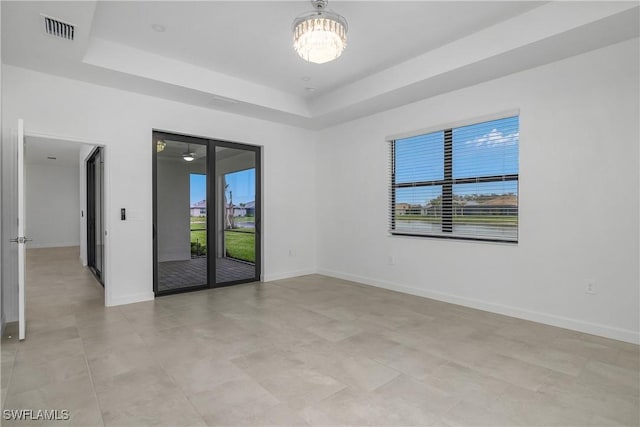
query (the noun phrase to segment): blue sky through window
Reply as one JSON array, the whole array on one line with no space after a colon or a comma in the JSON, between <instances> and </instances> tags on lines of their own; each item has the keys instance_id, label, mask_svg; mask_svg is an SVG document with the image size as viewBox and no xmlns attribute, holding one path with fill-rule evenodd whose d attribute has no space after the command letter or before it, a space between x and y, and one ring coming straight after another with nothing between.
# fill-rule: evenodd
<instances>
[{"instance_id":1,"label":"blue sky through window","mask_svg":"<svg viewBox=\"0 0 640 427\"><path fill-rule=\"evenodd\" d=\"M229 196L229 191L233 191L233 204L238 205L241 203L246 203L255 201L255 168L244 170L224 175L228 186L226 192L228 198Z\"/></svg>"},{"instance_id":2,"label":"blue sky through window","mask_svg":"<svg viewBox=\"0 0 640 427\"><path fill-rule=\"evenodd\" d=\"M227 192L227 198L229 195L229 190L233 191L233 201L234 205L255 201L255 168L249 169L228 174L225 177L228 185ZM206 199L206 175L202 174L190 174L190 201L192 205Z\"/></svg>"},{"instance_id":3,"label":"blue sky through window","mask_svg":"<svg viewBox=\"0 0 640 427\"><path fill-rule=\"evenodd\" d=\"M515 174L518 173L519 131L518 116L512 117L461 127L453 129L453 174L454 178Z\"/></svg>"},{"instance_id":4,"label":"blue sky through window","mask_svg":"<svg viewBox=\"0 0 640 427\"><path fill-rule=\"evenodd\" d=\"M438 131L433 133L397 140L395 146L396 168L396 183L437 180L444 178L444 131Z\"/></svg>"},{"instance_id":5,"label":"blue sky through window","mask_svg":"<svg viewBox=\"0 0 640 427\"><path fill-rule=\"evenodd\" d=\"M453 131L453 178L462 178L518 174L519 168L518 160L519 152L519 118L516 116L452 129ZM428 134L396 140L395 148L396 183L402 183L439 180L444 179L444 131L439 131ZM459 195L518 194L518 181L496 182L483 185L468 185L456 186L454 194ZM405 203L425 205L431 200L441 196L441 186L396 189L396 203Z\"/></svg>"},{"instance_id":6,"label":"blue sky through window","mask_svg":"<svg viewBox=\"0 0 640 427\"><path fill-rule=\"evenodd\" d=\"M190 201L191 205L192 205L206 199L206 175L202 174L190 174Z\"/></svg>"}]
</instances>

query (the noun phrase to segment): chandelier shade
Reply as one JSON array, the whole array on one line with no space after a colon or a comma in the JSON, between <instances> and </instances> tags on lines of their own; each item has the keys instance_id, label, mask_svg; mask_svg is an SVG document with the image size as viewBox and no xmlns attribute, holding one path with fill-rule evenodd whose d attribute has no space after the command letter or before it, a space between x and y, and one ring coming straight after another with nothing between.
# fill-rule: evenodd
<instances>
[{"instance_id":1,"label":"chandelier shade","mask_svg":"<svg viewBox=\"0 0 640 427\"><path fill-rule=\"evenodd\" d=\"M294 48L300 57L309 62L320 64L334 60L338 58L346 47L348 26L345 18L333 12L326 10L327 0L312 0L312 3L316 10L312 12L306 13L296 18L293 24L293 42Z\"/></svg>"}]
</instances>

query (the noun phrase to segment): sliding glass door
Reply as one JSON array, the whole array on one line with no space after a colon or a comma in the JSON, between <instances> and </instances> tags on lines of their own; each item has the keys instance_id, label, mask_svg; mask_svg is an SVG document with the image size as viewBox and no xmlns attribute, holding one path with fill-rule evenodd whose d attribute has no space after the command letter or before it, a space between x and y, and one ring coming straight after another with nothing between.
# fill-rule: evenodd
<instances>
[{"instance_id":1,"label":"sliding glass door","mask_svg":"<svg viewBox=\"0 0 640 427\"><path fill-rule=\"evenodd\" d=\"M103 272L104 258L104 213L103 209L104 191L104 168L103 149L99 146L91 155L86 162L87 180L87 262L90 269L99 281L104 287L104 276Z\"/></svg>"},{"instance_id":2,"label":"sliding glass door","mask_svg":"<svg viewBox=\"0 0 640 427\"><path fill-rule=\"evenodd\" d=\"M208 287L209 282L209 266L207 255L208 214L207 210L208 176L208 144L196 138L173 137L169 136L157 140L155 146L156 153L155 170L155 223L156 293L167 293Z\"/></svg>"},{"instance_id":3,"label":"sliding glass door","mask_svg":"<svg viewBox=\"0 0 640 427\"><path fill-rule=\"evenodd\" d=\"M223 286L260 280L260 196L259 147L160 132L153 132L154 166L154 291L158 295Z\"/></svg>"},{"instance_id":4,"label":"sliding glass door","mask_svg":"<svg viewBox=\"0 0 640 427\"><path fill-rule=\"evenodd\" d=\"M251 280L259 280L260 214L260 204L258 188L260 189L258 168L259 148L230 143L217 143L215 149L216 209L216 281L217 285L244 282Z\"/></svg>"}]
</instances>

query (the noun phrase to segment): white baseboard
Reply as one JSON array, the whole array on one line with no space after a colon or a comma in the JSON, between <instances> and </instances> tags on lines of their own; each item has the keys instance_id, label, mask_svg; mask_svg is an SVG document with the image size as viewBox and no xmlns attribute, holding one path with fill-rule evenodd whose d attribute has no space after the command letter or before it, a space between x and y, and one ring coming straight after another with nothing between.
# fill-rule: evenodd
<instances>
[{"instance_id":1,"label":"white baseboard","mask_svg":"<svg viewBox=\"0 0 640 427\"><path fill-rule=\"evenodd\" d=\"M362 284L400 292L473 308L558 327L636 344L640 344L640 333L633 331L584 321L505 305L492 303L487 301L472 299L444 293L415 288L361 276L320 268L316 273Z\"/></svg>"},{"instance_id":2,"label":"white baseboard","mask_svg":"<svg viewBox=\"0 0 640 427\"><path fill-rule=\"evenodd\" d=\"M81 244L78 242L56 243L39 243L31 242L27 244L27 249L53 248L66 247L73 247L78 246Z\"/></svg>"},{"instance_id":3,"label":"white baseboard","mask_svg":"<svg viewBox=\"0 0 640 427\"><path fill-rule=\"evenodd\" d=\"M110 307L129 304L140 302L148 301L152 301L155 297L153 292L146 292L144 293L122 296L115 298L110 298L106 295L105 306Z\"/></svg>"},{"instance_id":4,"label":"white baseboard","mask_svg":"<svg viewBox=\"0 0 640 427\"><path fill-rule=\"evenodd\" d=\"M305 270L299 270L287 272L271 274L267 274L263 275L263 281L266 282L291 278L301 276L317 273L315 269L307 269Z\"/></svg>"}]
</instances>

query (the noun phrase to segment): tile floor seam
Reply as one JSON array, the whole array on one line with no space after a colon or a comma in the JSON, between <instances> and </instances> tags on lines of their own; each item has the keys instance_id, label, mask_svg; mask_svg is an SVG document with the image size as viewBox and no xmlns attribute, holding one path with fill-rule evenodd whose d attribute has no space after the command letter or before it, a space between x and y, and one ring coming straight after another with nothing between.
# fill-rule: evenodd
<instances>
[{"instance_id":1,"label":"tile floor seam","mask_svg":"<svg viewBox=\"0 0 640 427\"><path fill-rule=\"evenodd\" d=\"M152 352L150 352L155 361L167 377L174 385L180 392L182 396L189 404L192 410L200 417L202 421L206 424L204 417L198 410L184 390L180 384L178 384L161 361L154 357ZM141 337L145 350L149 351L149 344ZM128 319L126 321L130 323Z\"/></svg>"},{"instance_id":2,"label":"tile floor seam","mask_svg":"<svg viewBox=\"0 0 640 427\"><path fill-rule=\"evenodd\" d=\"M81 338L80 339L82 346L85 363L88 373L90 382L94 397L100 413L100 418L103 427L105 426L104 418L103 414L103 410L98 397L93 378L93 374L89 363L84 340L85 339Z\"/></svg>"},{"instance_id":3,"label":"tile floor seam","mask_svg":"<svg viewBox=\"0 0 640 427\"><path fill-rule=\"evenodd\" d=\"M6 394L2 403L2 408L4 411L6 402L10 389L13 378L13 374L15 369L15 365L17 358L17 353L19 348L20 342L19 344L19 340L16 344L16 349L14 350L13 359L10 370L9 378L7 383Z\"/></svg>"}]
</instances>

